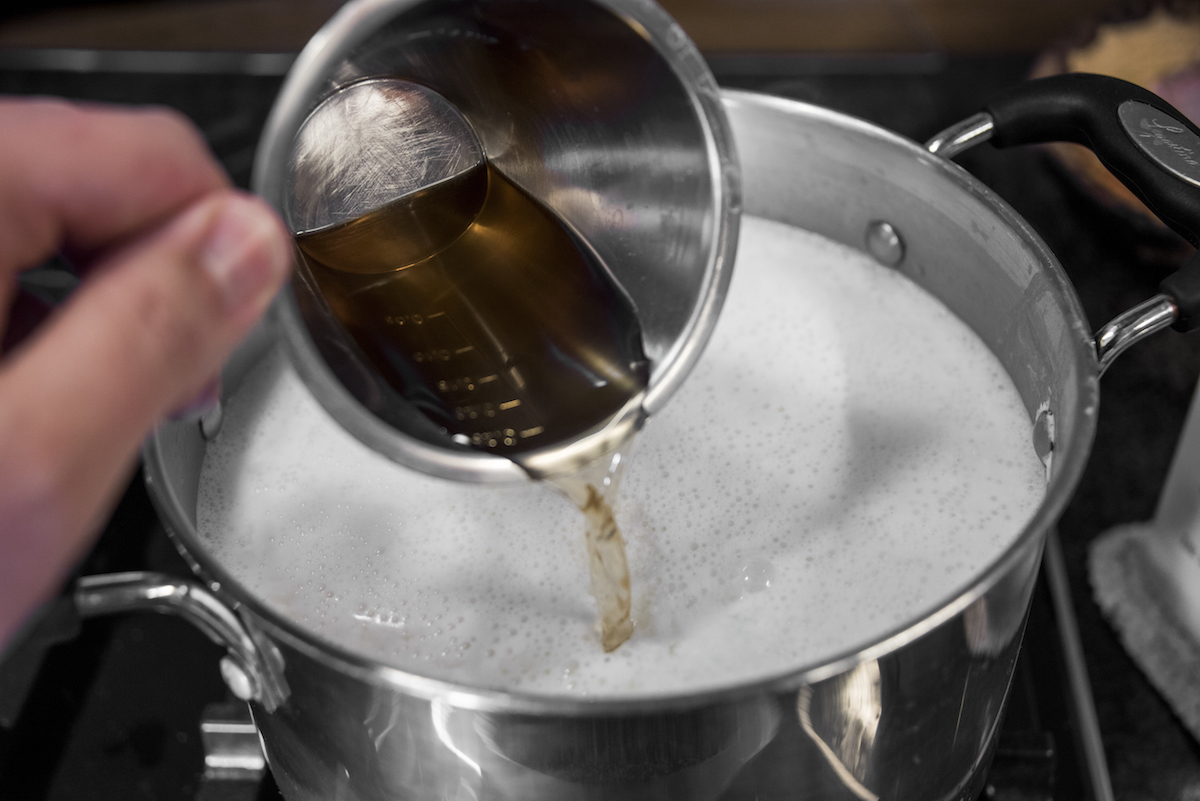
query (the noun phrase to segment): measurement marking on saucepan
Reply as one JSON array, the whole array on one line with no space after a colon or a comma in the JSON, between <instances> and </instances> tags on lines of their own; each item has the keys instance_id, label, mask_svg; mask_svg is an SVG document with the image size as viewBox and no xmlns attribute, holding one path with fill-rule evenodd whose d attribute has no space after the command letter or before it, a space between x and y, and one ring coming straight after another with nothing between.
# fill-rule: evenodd
<instances>
[{"instance_id":1,"label":"measurement marking on saucepan","mask_svg":"<svg viewBox=\"0 0 1200 801\"><path fill-rule=\"evenodd\" d=\"M521 405L521 399L514 399L509 401L503 402L499 404L499 409L503 411L515 408Z\"/></svg>"},{"instance_id":2,"label":"measurement marking on saucepan","mask_svg":"<svg viewBox=\"0 0 1200 801\"><path fill-rule=\"evenodd\" d=\"M537 426L532 428L523 430L520 433L520 437L527 438L538 435L544 431L544 426Z\"/></svg>"},{"instance_id":3,"label":"measurement marking on saucepan","mask_svg":"<svg viewBox=\"0 0 1200 801\"><path fill-rule=\"evenodd\" d=\"M469 352L475 349L473 345L469 345L462 348L460 348L454 351L456 355L461 355Z\"/></svg>"},{"instance_id":4,"label":"measurement marking on saucepan","mask_svg":"<svg viewBox=\"0 0 1200 801\"><path fill-rule=\"evenodd\" d=\"M488 383L499 379L497 373L477 379L477 383L480 384Z\"/></svg>"}]
</instances>

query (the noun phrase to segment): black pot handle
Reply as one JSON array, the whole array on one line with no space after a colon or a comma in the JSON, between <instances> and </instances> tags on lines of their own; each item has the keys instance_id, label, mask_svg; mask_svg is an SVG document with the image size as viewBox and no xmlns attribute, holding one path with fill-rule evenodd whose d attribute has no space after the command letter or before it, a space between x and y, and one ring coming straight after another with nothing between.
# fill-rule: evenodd
<instances>
[{"instance_id":1,"label":"black pot handle","mask_svg":"<svg viewBox=\"0 0 1200 801\"><path fill-rule=\"evenodd\" d=\"M1108 76L1072 73L1025 82L994 99L985 109L993 124L990 140L997 147L1067 140L1089 147L1103 164L1166 224L1192 244L1200 246L1200 129L1164 100L1139 86ZM1183 332L1200 327L1200 254L1195 255L1160 284L1161 291L1173 300L1179 312L1172 327Z\"/></svg>"}]
</instances>

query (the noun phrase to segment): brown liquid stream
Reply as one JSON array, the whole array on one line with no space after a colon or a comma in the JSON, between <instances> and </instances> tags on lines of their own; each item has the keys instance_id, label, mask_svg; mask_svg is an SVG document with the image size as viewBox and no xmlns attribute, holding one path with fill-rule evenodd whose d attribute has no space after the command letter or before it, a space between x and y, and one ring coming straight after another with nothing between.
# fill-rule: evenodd
<instances>
[{"instance_id":1,"label":"brown liquid stream","mask_svg":"<svg viewBox=\"0 0 1200 801\"><path fill-rule=\"evenodd\" d=\"M613 651L630 638L634 629L631 614L631 585L624 540L615 520L613 506L619 493L620 480L628 460L632 436L632 432L613 451L568 474L549 476L544 479L572 501L583 513L587 522L586 535L590 579L589 590L597 604L601 642L606 652Z\"/></svg>"},{"instance_id":2,"label":"brown liquid stream","mask_svg":"<svg viewBox=\"0 0 1200 801\"><path fill-rule=\"evenodd\" d=\"M521 454L577 437L618 412L645 389L649 370L635 309L598 258L553 213L489 165L481 165L354 220L297 237L301 269L377 373L432 420L463 443L521 461ZM598 603L604 650L613 650L632 635L629 575L624 545L609 502L616 494L616 475L607 475L612 453L573 474L546 478L581 509L587 519L591 590Z\"/></svg>"}]
</instances>

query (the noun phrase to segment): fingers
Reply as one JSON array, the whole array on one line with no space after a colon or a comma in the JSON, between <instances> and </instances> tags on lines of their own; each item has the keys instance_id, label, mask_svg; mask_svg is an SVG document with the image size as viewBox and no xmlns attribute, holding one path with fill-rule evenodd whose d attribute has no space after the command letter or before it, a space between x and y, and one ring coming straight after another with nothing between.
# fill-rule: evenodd
<instances>
[{"instance_id":1,"label":"fingers","mask_svg":"<svg viewBox=\"0 0 1200 801\"><path fill-rule=\"evenodd\" d=\"M26 292L18 292L12 301L7 317L0 315L0 356L8 352L33 331L53 310L52 306L39 298ZM6 300L0 296L0 305Z\"/></svg>"},{"instance_id":2,"label":"fingers","mask_svg":"<svg viewBox=\"0 0 1200 801\"><path fill-rule=\"evenodd\" d=\"M97 105L78 105L50 99L0 99L0 140L7 150L0 162L0 284L19 269L34 267L62 248L90 256L154 228L205 194L228 186L228 179L194 127L179 113L163 109L138 110Z\"/></svg>"},{"instance_id":3,"label":"fingers","mask_svg":"<svg viewBox=\"0 0 1200 801\"><path fill-rule=\"evenodd\" d=\"M7 610L27 608L55 586L61 571L76 558L105 515L134 465L141 442L155 423L171 410L181 407L218 373L225 357L257 321L290 271L291 242L276 215L263 201L233 190L220 190L192 203L177 217L106 255L58 314L0 365L0 440L4 445L0 476L0 590L0 642L14 621L2 619Z\"/></svg>"}]
</instances>

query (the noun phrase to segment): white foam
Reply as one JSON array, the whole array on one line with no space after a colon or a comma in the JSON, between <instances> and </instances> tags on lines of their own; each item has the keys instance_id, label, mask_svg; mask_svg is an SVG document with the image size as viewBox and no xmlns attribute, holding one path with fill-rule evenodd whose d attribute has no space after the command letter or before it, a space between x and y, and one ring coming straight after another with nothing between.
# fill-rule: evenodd
<instances>
[{"instance_id":1,"label":"white foam","mask_svg":"<svg viewBox=\"0 0 1200 801\"><path fill-rule=\"evenodd\" d=\"M628 546L637 627L632 639L611 655L601 651L589 594L582 516L542 485L498 488L442 481L394 466L350 438L324 414L281 358L274 354L227 405L224 429L205 457L198 513L199 534L241 583L273 607L328 639L395 667L481 686L593 696L677 693L775 675L850 650L917 619L970 581L1014 540L1044 495L1044 469L1032 450L1029 417L998 361L962 322L908 280L857 253L807 233L757 219L743 220L734 284L713 340L688 383L643 432L623 487L618 515Z\"/></svg>"}]
</instances>

